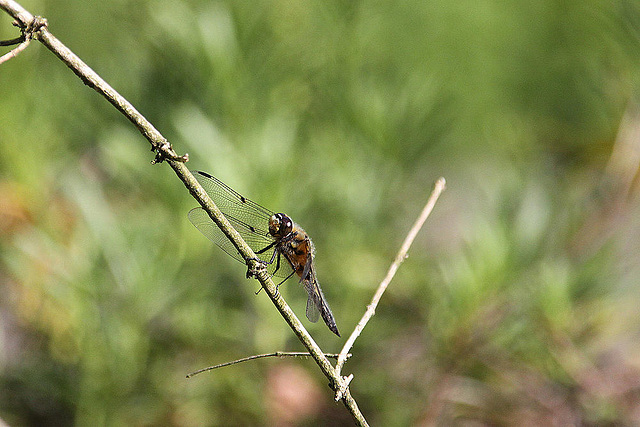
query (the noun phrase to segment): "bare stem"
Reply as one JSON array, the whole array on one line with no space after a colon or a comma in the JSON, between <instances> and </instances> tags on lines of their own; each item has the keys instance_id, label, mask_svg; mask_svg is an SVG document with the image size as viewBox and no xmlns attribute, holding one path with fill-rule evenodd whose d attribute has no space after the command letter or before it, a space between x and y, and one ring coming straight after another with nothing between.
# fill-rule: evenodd
<instances>
[{"instance_id":1,"label":"bare stem","mask_svg":"<svg viewBox=\"0 0 640 427\"><path fill-rule=\"evenodd\" d=\"M0 58L0 65L10 59L14 58L29 45L35 33L47 25L46 20L39 17L33 17L25 27L17 21L14 21L14 25L20 27L22 33L20 37L12 39L13 40L0 41L0 46L11 46L9 45L19 44L19 45Z\"/></svg>"},{"instance_id":2,"label":"bare stem","mask_svg":"<svg viewBox=\"0 0 640 427\"><path fill-rule=\"evenodd\" d=\"M275 352L271 353L254 355L208 367L200 369L191 373L186 376L186 378L190 378L198 374L224 367L233 365L248 361L254 360L262 358L273 357L311 357L311 354L307 352ZM324 357L336 359L339 357L339 354L331 353L325 353ZM349 358L352 355L348 355Z\"/></svg>"},{"instance_id":3,"label":"bare stem","mask_svg":"<svg viewBox=\"0 0 640 427\"><path fill-rule=\"evenodd\" d=\"M9 60L10 59L14 58L28 46L30 42L30 39L24 41L19 45L1 57L0 58L0 65Z\"/></svg>"},{"instance_id":4,"label":"bare stem","mask_svg":"<svg viewBox=\"0 0 640 427\"><path fill-rule=\"evenodd\" d=\"M341 350L336 366L336 370L339 375L343 366L347 359L347 355L356 340L370 319L375 314L375 310L381 298L396 272L402 263L406 258L409 250L415 238L433 209L439 197L444 190L446 185L445 179L441 177L436 182L433 190L424 208L406 237L394 261L391 265L385 277L378 287L374 295L363 316Z\"/></svg>"},{"instance_id":5,"label":"bare stem","mask_svg":"<svg viewBox=\"0 0 640 427\"><path fill-rule=\"evenodd\" d=\"M0 41L0 46L9 46L19 44L25 41L25 37L23 34L22 36L12 39L8 40L4 40Z\"/></svg>"}]
</instances>

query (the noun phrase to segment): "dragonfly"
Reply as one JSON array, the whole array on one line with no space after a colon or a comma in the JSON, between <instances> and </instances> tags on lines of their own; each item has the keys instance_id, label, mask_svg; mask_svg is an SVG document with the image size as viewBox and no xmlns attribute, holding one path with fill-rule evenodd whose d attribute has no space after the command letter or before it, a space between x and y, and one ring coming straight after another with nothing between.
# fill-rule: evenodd
<instances>
[{"instance_id":1,"label":"dragonfly","mask_svg":"<svg viewBox=\"0 0 640 427\"><path fill-rule=\"evenodd\" d=\"M259 257L260 261L265 265L270 276L285 278L278 285L283 283L295 274L307 292L306 317L315 324L320 316L331 331L340 337L335 319L320 287L316 274L315 262L315 248L308 234L286 214L274 212L243 196L207 172L197 171L194 175L203 188L236 230ZM212 220L203 208L197 206L188 213L189 220L199 231L229 255L239 261L245 263L244 259L235 247Z\"/></svg>"}]
</instances>

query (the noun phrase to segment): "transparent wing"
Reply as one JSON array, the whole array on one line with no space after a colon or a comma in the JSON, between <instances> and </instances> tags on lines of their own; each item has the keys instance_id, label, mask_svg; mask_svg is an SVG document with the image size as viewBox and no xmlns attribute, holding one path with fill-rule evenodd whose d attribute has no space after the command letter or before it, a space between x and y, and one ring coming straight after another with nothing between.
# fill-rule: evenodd
<instances>
[{"instance_id":1,"label":"transparent wing","mask_svg":"<svg viewBox=\"0 0 640 427\"><path fill-rule=\"evenodd\" d=\"M311 266L310 275L305 279L302 282L308 294L308 298L306 308L306 317L312 322L317 322L320 313L324 321L331 331L340 337L334 317L328 305L317 280L313 266Z\"/></svg>"},{"instance_id":2,"label":"transparent wing","mask_svg":"<svg viewBox=\"0 0 640 427\"><path fill-rule=\"evenodd\" d=\"M308 293L308 297L306 307L306 316L308 320L314 323L318 321L320 313L318 307L320 303L317 296L318 295L314 285L311 281L305 280L304 283L305 289Z\"/></svg>"},{"instance_id":3,"label":"transparent wing","mask_svg":"<svg viewBox=\"0 0 640 427\"><path fill-rule=\"evenodd\" d=\"M244 262L244 260L237 250L215 223L211 219L206 211L202 208L194 208L188 213L188 217L191 223L203 234L228 254L240 262ZM232 225L255 251L263 248L269 245L272 241L272 239L250 232L241 230L244 226L231 218L233 217L226 217ZM267 261L269 261L274 250L271 249L260 255L265 258L268 256Z\"/></svg>"},{"instance_id":4,"label":"transparent wing","mask_svg":"<svg viewBox=\"0 0 640 427\"><path fill-rule=\"evenodd\" d=\"M274 242L268 231L269 220L273 212L241 195L216 178L204 172L194 172L195 176L207 193L232 225L255 252L262 250ZM233 258L244 263L244 260L237 250L220 229L211 219L205 210L199 207L191 210L188 215L189 220L198 230ZM287 277L291 272L289 264L284 260L274 276L281 277ZM263 261L270 262L273 256L274 248L270 249L258 255ZM268 274L273 274L276 267L276 262L267 266Z\"/></svg>"}]
</instances>

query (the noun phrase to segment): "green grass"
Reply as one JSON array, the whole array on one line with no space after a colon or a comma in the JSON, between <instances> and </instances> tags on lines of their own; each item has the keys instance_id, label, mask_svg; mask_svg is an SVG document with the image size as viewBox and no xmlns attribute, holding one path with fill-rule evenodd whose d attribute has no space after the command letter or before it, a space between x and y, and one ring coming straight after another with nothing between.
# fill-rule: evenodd
<instances>
[{"instance_id":1,"label":"green grass","mask_svg":"<svg viewBox=\"0 0 640 427\"><path fill-rule=\"evenodd\" d=\"M251 199L293 217L315 239L319 279L344 337L354 328L435 181L444 175L449 185L355 348L344 372L356 375L350 389L371 425L462 424L473 421L490 425L632 425L638 423L638 283L640 279L637 162L617 137L625 114L637 123L640 9L635 2L340 2L66 2L54 0L22 5L49 20L49 29L137 107L172 142L177 153L190 153L189 168L208 171ZM187 372L253 354L302 349L263 293L256 296L257 282L244 279L245 268L212 245L187 221L186 212L196 204L166 165L152 166L148 145L132 126L37 42L1 67L0 143L0 418L12 425L268 425L289 420L293 425L349 425L350 419L343 407L334 403L326 382L310 360L260 360L185 379ZM322 325L304 322L325 352L338 351L343 343ZM279 289L303 319L305 292L292 280ZM1 15L0 40L16 37L10 18Z\"/></svg>"}]
</instances>

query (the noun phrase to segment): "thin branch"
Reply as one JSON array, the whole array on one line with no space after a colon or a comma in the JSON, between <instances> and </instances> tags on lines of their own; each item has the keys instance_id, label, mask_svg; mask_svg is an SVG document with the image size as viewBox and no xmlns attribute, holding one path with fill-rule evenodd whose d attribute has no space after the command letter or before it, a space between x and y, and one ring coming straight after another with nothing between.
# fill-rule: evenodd
<instances>
[{"instance_id":1,"label":"thin branch","mask_svg":"<svg viewBox=\"0 0 640 427\"><path fill-rule=\"evenodd\" d=\"M56 38L43 26L34 33L34 37L49 49L71 69L84 83L98 92L135 125L142 134L152 144L152 149L157 153L154 163L160 163L165 159L193 196L208 213L211 218L223 231L246 261L250 271L255 272L255 276L280 313L309 352L329 381L329 385L334 391L345 390L342 394L342 400L358 425L364 426L368 425L346 385L346 379L339 375L288 305L276 290L276 286L269 277L265 269L260 269L254 253L220 211L184 164L188 159L187 155L181 156L177 155L166 138L123 97L69 49ZM25 28L35 20L33 16L13 0L0 0L0 7L17 20L21 28Z\"/></svg>"},{"instance_id":2,"label":"thin branch","mask_svg":"<svg viewBox=\"0 0 640 427\"><path fill-rule=\"evenodd\" d=\"M274 352L272 353L254 355L232 361L223 363L205 368L200 369L187 375L186 374L186 378L190 378L201 373L224 367L233 365L248 361L262 358L273 357L311 357L311 354L307 352ZM324 356L328 358L337 359L339 356L339 354L331 353L325 353ZM351 358L351 353L347 356Z\"/></svg>"},{"instance_id":3,"label":"thin branch","mask_svg":"<svg viewBox=\"0 0 640 427\"><path fill-rule=\"evenodd\" d=\"M25 41L25 37L24 34L19 37L13 39L7 40L0 40L0 46L10 46L14 45L19 44Z\"/></svg>"},{"instance_id":4,"label":"thin branch","mask_svg":"<svg viewBox=\"0 0 640 427\"><path fill-rule=\"evenodd\" d=\"M347 359L347 355L356 340L370 319L375 314L375 310L383 294L403 261L407 258L407 254L415 238L433 209L439 197L446 187L446 180L442 177L435 182L433 190L427 202L420 215L410 230L403 243L394 261L391 265L386 276L380 284L373 297L371 302L368 306L366 311L342 349L336 365L336 371L339 375L344 364Z\"/></svg>"},{"instance_id":5,"label":"thin branch","mask_svg":"<svg viewBox=\"0 0 640 427\"><path fill-rule=\"evenodd\" d=\"M0 65L10 59L14 58L29 45L36 31L38 31L47 25L47 21L40 17L34 17L24 28L18 21L14 21L14 26L20 27L22 33L20 37L5 41L0 41L0 46L7 46L17 44L19 43L19 45L0 58Z\"/></svg>"},{"instance_id":6,"label":"thin branch","mask_svg":"<svg viewBox=\"0 0 640 427\"><path fill-rule=\"evenodd\" d=\"M30 38L21 42L18 46L7 53L0 57L0 65L9 60L10 59L14 58L27 47L30 43L31 39ZM18 39L15 39L4 42L4 43L8 43ZM9 45L11 44L7 44L5 45Z\"/></svg>"}]
</instances>

